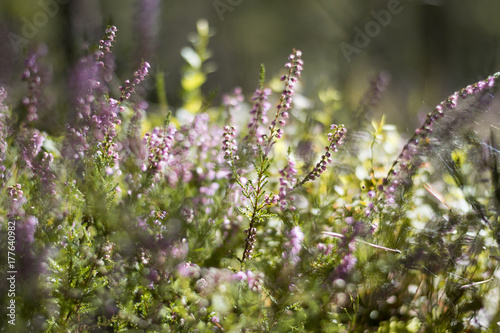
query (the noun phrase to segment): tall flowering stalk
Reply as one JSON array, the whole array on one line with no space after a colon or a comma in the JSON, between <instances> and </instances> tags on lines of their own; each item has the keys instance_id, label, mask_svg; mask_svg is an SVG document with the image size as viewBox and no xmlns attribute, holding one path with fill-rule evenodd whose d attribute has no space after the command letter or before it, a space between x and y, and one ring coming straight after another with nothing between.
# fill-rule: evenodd
<instances>
[{"instance_id":1,"label":"tall flowering stalk","mask_svg":"<svg viewBox=\"0 0 500 333\"><path fill-rule=\"evenodd\" d=\"M334 124L329 128L334 130L334 133L328 133L328 141L331 143L327 146L325 146L325 153L321 157L320 161L316 165L301 181L297 183L296 187L302 186L306 181L314 180L319 177L326 169L327 164L332 162L332 153L336 153L338 150L338 146L343 144L346 132L344 125L336 125Z\"/></svg>"},{"instance_id":2,"label":"tall flowering stalk","mask_svg":"<svg viewBox=\"0 0 500 333\"><path fill-rule=\"evenodd\" d=\"M76 104L78 112L76 126L68 126L68 135L73 143L65 149L67 156L77 159L84 157L88 150L92 150L91 154L99 163L101 168L109 175L119 171L120 153L120 145L116 142L117 128L122 122L120 114L126 109L121 103L130 98L135 91L136 86L143 82L148 74L150 66L148 62L142 61L140 68L135 72L132 80L126 80L120 88L120 96L118 100L107 96L108 90L106 83L111 79L110 74L112 67L112 55L111 51L118 29L114 26L108 26L103 39L99 41L98 51L92 56L84 58L77 66L74 83L77 88Z\"/></svg>"},{"instance_id":3,"label":"tall flowering stalk","mask_svg":"<svg viewBox=\"0 0 500 333\"><path fill-rule=\"evenodd\" d=\"M430 136L436 126L441 122L447 123L444 120L448 113L454 111L458 112L459 100L463 100L493 88L496 82L500 77L500 71L484 80L468 86L454 93L435 107L433 111L427 115L426 119L421 127L415 130L414 134L404 147L399 156L394 162L382 184L379 189L383 191L385 201L390 204L396 203L395 195L400 185L407 183L417 168L421 165L420 154L424 148L430 144ZM457 126L456 122L466 120L473 115L467 108L460 116L455 115L449 125L453 127ZM438 136L442 135L443 140L449 133L449 129L445 128L440 130Z\"/></svg>"},{"instance_id":4,"label":"tall flowering stalk","mask_svg":"<svg viewBox=\"0 0 500 333\"><path fill-rule=\"evenodd\" d=\"M289 117L289 111L292 107L293 99L295 92L294 87L301 75L303 68L302 51L294 49L292 53L289 57L289 62L284 65L288 69L288 73L280 78L286 84L280 96L279 104L277 105L275 117L271 122L269 128L270 133L266 139L266 143L265 154L267 155L277 139L280 139L284 133L283 128L286 124L287 120Z\"/></svg>"},{"instance_id":5,"label":"tall flowering stalk","mask_svg":"<svg viewBox=\"0 0 500 333\"><path fill-rule=\"evenodd\" d=\"M96 147L98 141L100 150L109 150L110 146L108 136L113 135L117 117L118 109L118 104L116 100L104 98L108 91L106 83L109 78L106 74L111 70L109 63L111 56L111 48L115 39L117 28L113 26L108 26L103 39L99 41L98 50L93 54L79 60L73 72L71 83L76 111L75 125L67 125L67 136L71 144L66 146L63 152L67 158L75 159L80 159L87 155L88 150ZM110 158L116 157L112 151Z\"/></svg>"},{"instance_id":6,"label":"tall flowering stalk","mask_svg":"<svg viewBox=\"0 0 500 333\"><path fill-rule=\"evenodd\" d=\"M274 196L271 200L266 194L265 188L268 182L268 170L271 164L269 157L270 151L275 142L283 136L283 129L289 116L289 111L292 107L294 87L303 70L302 52L294 49L285 66L289 72L281 78L285 85L280 97L275 116L268 128L270 134L263 134L259 133L260 124L266 124L268 120L267 113L272 105L268 102L268 98L271 94L271 90L263 87L264 83L265 69L261 66L260 87L256 91L252 99L254 103L250 114L249 133L246 139L252 148L256 152L253 163L257 177L250 181L244 181L237 171L235 162L240 157L235 154L237 148L233 130L227 126L223 142L226 158L231 166L236 183L241 187L243 195L251 202L240 211L249 219L249 226L245 231L245 245L241 259L241 263L250 258L254 250L257 232L257 225L273 215L266 212L266 207L273 203L278 203L279 196ZM283 179L282 190L283 205L285 205L286 189L287 185ZM256 145L252 146L255 141Z\"/></svg>"},{"instance_id":7,"label":"tall flowering stalk","mask_svg":"<svg viewBox=\"0 0 500 333\"><path fill-rule=\"evenodd\" d=\"M38 112L41 104L42 92L42 84L43 70L38 62L38 58L43 55L43 49L38 49L29 53L25 61L25 67L22 76L22 80L28 83L28 91L27 95L23 97L22 102L27 111L26 122L28 125L39 119Z\"/></svg>"}]
</instances>

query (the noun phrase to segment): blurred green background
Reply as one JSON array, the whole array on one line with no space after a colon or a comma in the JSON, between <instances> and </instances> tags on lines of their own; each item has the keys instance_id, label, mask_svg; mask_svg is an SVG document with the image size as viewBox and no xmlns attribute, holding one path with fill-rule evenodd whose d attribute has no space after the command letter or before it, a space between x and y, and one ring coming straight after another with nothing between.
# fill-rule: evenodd
<instances>
[{"instance_id":1,"label":"blurred green background","mask_svg":"<svg viewBox=\"0 0 500 333\"><path fill-rule=\"evenodd\" d=\"M26 1L2 0L0 4L0 84L8 86L11 99L19 98L25 88L20 81L25 53L22 49L27 44L45 43L48 47L47 63L52 65L54 89L64 97L68 72L90 44L95 44L103 35L106 25L115 24L119 30L114 48L118 79L129 78L143 58L151 63L153 71L165 71L165 85L169 102L174 108L182 103L179 97L181 70L185 63L180 54L181 48L189 45L189 34L196 31L196 22L202 18L208 20L213 36L209 44L217 70L209 75L203 90L207 93L216 89L220 90L215 102L219 102L222 94L239 85L248 97L258 85L259 64L265 63L269 75L278 74L292 48L302 49L305 64L303 75L304 95L315 101L315 108L323 108L317 96L319 91L331 86L340 92L342 97L342 112L352 112L374 76L383 71L391 76L391 82L376 112L388 114L388 122L397 124L400 131L411 133L420 122L418 114L427 113L438 103L456 90L500 70L500 2L493 0L468 1L464 0L442 1L391 0L375 1L348 0L270 1L248 0L169 1L151 0L41 0ZM386 25L373 32L368 44L353 55L349 63L340 48L341 43L354 44L356 26L363 32L370 21L376 22L372 11L378 12L396 4L399 13L391 16ZM154 89L148 89L148 98L154 102L156 97ZM13 47L13 38L24 43Z\"/></svg>"}]
</instances>

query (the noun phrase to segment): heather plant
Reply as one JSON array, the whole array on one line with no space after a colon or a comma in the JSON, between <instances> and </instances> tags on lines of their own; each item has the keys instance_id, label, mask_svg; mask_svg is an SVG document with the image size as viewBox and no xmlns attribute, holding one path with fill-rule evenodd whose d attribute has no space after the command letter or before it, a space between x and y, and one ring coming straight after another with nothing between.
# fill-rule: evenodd
<instances>
[{"instance_id":1,"label":"heather plant","mask_svg":"<svg viewBox=\"0 0 500 333\"><path fill-rule=\"evenodd\" d=\"M215 331L242 332L478 332L499 330L499 269L500 160L496 127L489 125L498 119L498 103L495 98L500 72L456 92L429 113L423 124L406 143L394 126L386 123L386 116L374 120L373 111L388 85L387 74L376 76L348 123L336 123L347 106L330 107L327 102L333 88L317 92L325 107L314 106L302 92L302 71L308 67L300 50L292 50L281 72L269 78L262 65L255 92L243 92L241 87L221 96L222 105L216 105L215 93L205 97L201 89L210 72L208 41L212 33L206 21L199 21L193 47L181 50L186 63L181 84L182 106L175 109L167 104L161 73L143 59L129 78L117 85L112 43L120 36L117 27L108 27L103 38L75 63L70 74L67 124L62 134L46 133L39 124L51 106L43 96L50 78L43 70L43 51L29 50L21 82L26 92L19 104L8 99L9 86L0 88L0 215L1 256L1 331L91 332L95 331L196 332ZM155 75L156 92L140 88L149 75ZM158 97L146 100L145 91Z\"/></svg>"}]
</instances>

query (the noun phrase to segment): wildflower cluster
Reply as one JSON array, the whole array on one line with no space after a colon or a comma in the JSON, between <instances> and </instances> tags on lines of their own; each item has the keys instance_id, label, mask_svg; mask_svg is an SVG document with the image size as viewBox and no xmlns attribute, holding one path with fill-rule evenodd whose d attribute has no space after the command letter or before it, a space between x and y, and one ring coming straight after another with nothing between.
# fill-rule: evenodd
<instances>
[{"instance_id":1,"label":"wildflower cluster","mask_svg":"<svg viewBox=\"0 0 500 333\"><path fill-rule=\"evenodd\" d=\"M204 98L200 87L208 72L202 65L207 58L208 22L198 23L199 37L192 48L181 51L190 66L182 78L184 106L168 107L160 76L156 77L158 99L149 103L132 94L150 71L147 62L115 91L111 79L116 78L112 50L117 28L109 27L96 52L75 62L69 80L66 134L45 133L37 120L46 80L36 81L41 69L29 54L24 80L28 82L26 95L30 102L6 106L7 91L16 87L0 88L0 189L6 195L0 196L0 238L6 240L15 232L16 244L0 241L5 273L12 261L10 251L16 255L16 328L21 331L154 331L246 331L307 332L368 331L449 332L495 330L499 311L496 300L500 284L495 275L499 238L500 149L494 132L479 136L480 128L469 130L483 112L498 107L489 103L498 84L499 73L455 93L435 109L400 154L387 178L383 178L403 141L394 127L380 122L370 140L363 135L353 136L339 165L337 150L345 142L348 125L332 125L318 163L313 163L314 138L323 128L312 112L292 101L302 93L298 84L303 65L300 51L294 50L285 66L284 87L274 98L261 70L261 81L248 108L240 88L223 97L222 106L214 106ZM363 114L379 100L386 77L378 77L362 101ZM251 112L249 127L233 119L235 109ZM278 107L273 120L267 117L276 97ZM348 122L362 126L358 112ZM0 319L0 332L11 329ZM2 304L11 304L5 291Z\"/></svg>"},{"instance_id":2,"label":"wildflower cluster","mask_svg":"<svg viewBox=\"0 0 500 333\"><path fill-rule=\"evenodd\" d=\"M164 128L159 128L157 127L151 132L146 133L143 140L147 147L147 156L148 164L143 163L140 170L145 171L149 170L155 174L164 172L169 161L170 154L174 141L174 136L176 132L176 129L172 127Z\"/></svg>"}]
</instances>

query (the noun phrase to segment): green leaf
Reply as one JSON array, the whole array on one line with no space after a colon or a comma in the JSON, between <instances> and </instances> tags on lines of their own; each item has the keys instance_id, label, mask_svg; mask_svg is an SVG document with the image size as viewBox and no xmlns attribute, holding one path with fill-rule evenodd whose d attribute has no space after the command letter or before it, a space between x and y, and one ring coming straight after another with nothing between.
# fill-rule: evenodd
<instances>
[{"instance_id":1,"label":"green leaf","mask_svg":"<svg viewBox=\"0 0 500 333\"><path fill-rule=\"evenodd\" d=\"M181 55L191 67L199 70L202 64L202 60L196 52L195 50L190 47L185 47L181 49Z\"/></svg>"}]
</instances>

